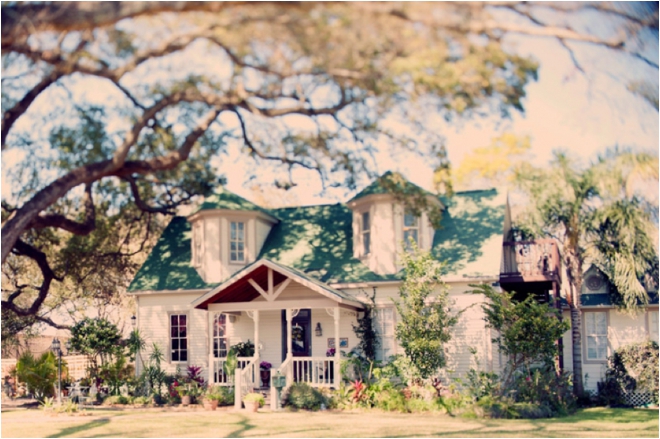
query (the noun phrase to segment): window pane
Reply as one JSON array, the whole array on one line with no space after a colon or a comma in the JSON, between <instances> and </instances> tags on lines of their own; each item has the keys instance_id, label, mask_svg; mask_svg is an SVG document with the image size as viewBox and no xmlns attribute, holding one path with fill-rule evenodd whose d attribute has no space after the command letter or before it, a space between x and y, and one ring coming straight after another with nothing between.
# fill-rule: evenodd
<instances>
[{"instance_id":1,"label":"window pane","mask_svg":"<svg viewBox=\"0 0 660 439\"><path fill-rule=\"evenodd\" d=\"M243 251L244 249L244 243L242 242L238 242L238 249L239 251Z\"/></svg>"},{"instance_id":2,"label":"window pane","mask_svg":"<svg viewBox=\"0 0 660 439\"><path fill-rule=\"evenodd\" d=\"M596 342L594 338L592 337L588 337L587 340L587 355L588 359L597 359L597 351Z\"/></svg>"},{"instance_id":3,"label":"window pane","mask_svg":"<svg viewBox=\"0 0 660 439\"><path fill-rule=\"evenodd\" d=\"M170 332L171 330L170 337L175 338L173 337L178 337L178 327L174 326L172 326Z\"/></svg>"},{"instance_id":4,"label":"window pane","mask_svg":"<svg viewBox=\"0 0 660 439\"><path fill-rule=\"evenodd\" d=\"M364 254L369 254L370 252L370 233L364 233L363 236L363 240Z\"/></svg>"},{"instance_id":5,"label":"window pane","mask_svg":"<svg viewBox=\"0 0 660 439\"><path fill-rule=\"evenodd\" d=\"M237 260L237 256L236 252L231 252L231 256L230 259L231 261L235 261Z\"/></svg>"},{"instance_id":6,"label":"window pane","mask_svg":"<svg viewBox=\"0 0 660 439\"><path fill-rule=\"evenodd\" d=\"M177 326L178 324L178 315L172 315L171 318L171 325L173 326Z\"/></svg>"},{"instance_id":7,"label":"window pane","mask_svg":"<svg viewBox=\"0 0 660 439\"><path fill-rule=\"evenodd\" d=\"M413 213L407 212L406 212L404 216L404 226L409 227L416 227L417 223L417 217L412 214Z\"/></svg>"},{"instance_id":8,"label":"window pane","mask_svg":"<svg viewBox=\"0 0 660 439\"><path fill-rule=\"evenodd\" d=\"M602 313L594 313L596 317L596 332L600 335L608 334L607 333L607 318L606 314L601 312Z\"/></svg>"},{"instance_id":9,"label":"window pane","mask_svg":"<svg viewBox=\"0 0 660 439\"><path fill-rule=\"evenodd\" d=\"M181 326L185 326L186 324L186 320L187 316L185 315L180 315L179 318L179 325Z\"/></svg>"},{"instance_id":10,"label":"window pane","mask_svg":"<svg viewBox=\"0 0 660 439\"><path fill-rule=\"evenodd\" d=\"M187 338L186 340L185 338L180 340L180 349L184 350L187 349Z\"/></svg>"},{"instance_id":11,"label":"window pane","mask_svg":"<svg viewBox=\"0 0 660 439\"><path fill-rule=\"evenodd\" d=\"M362 216L362 230L364 231L368 231L370 228L370 221L369 212L365 212Z\"/></svg>"},{"instance_id":12,"label":"window pane","mask_svg":"<svg viewBox=\"0 0 660 439\"><path fill-rule=\"evenodd\" d=\"M244 241L244 232L242 226L239 230L238 236L238 240L240 241Z\"/></svg>"},{"instance_id":13,"label":"window pane","mask_svg":"<svg viewBox=\"0 0 660 439\"><path fill-rule=\"evenodd\" d=\"M239 261L243 261L244 259L244 254L241 250L241 252L238 252L238 256L237 260Z\"/></svg>"},{"instance_id":14,"label":"window pane","mask_svg":"<svg viewBox=\"0 0 660 439\"><path fill-rule=\"evenodd\" d=\"M178 350L180 345L179 344L179 339L177 338L173 339L172 340L172 351L174 351Z\"/></svg>"},{"instance_id":15,"label":"window pane","mask_svg":"<svg viewBox=\"0 0 660 439\"><path fill-rule=\"evenodd\" d=\"M238 223L239 232L240 231L242 232L244 229L244 223L240 222L241 223Z\"/></svg>"},{"instance_id":16,"label":"window pane","mask_svg":"<svg viewBox=\"0 0 660 439\"><path fill-rule=\"evenodd\" d=\"M179 351L173 351L172 354L172 361L180 361Z\"/></svg>"},{"instance_id":17,"label":"window pane","mask_svg":"<svg viewBox=\"0 0 660 439\"><path fill-rule=\"evenodd\" d=\"M179 337L181 338L185 338L187 335L187 331L185 327L180 327L179 332Z\"/></svg>"},{"instance_id":18,"label":"window pane","mask_svg":"<svg viewBox=\"0 0 660 439\"><path fill-rule=\"evenodd\" d=\"M232 251L236 251L237 247L237 243L235 242L231 242L230 245L230 250Z\"/></svg>"}]
</instances>

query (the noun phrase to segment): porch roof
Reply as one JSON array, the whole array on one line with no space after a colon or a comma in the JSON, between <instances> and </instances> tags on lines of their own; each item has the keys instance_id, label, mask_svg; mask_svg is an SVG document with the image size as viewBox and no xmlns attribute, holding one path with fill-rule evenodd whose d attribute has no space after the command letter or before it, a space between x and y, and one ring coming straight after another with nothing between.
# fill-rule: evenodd
<instances>
[{"instance_id":1,"label":"porch roof","mask_svg":"<svg viewBox=\"0 0 660 439\"><path fill-rule=\"evenodd\" d=\"M346 305L358 309L363 309L364 305L353 297L333 288L322 282L307 275L301 271L267 259L261 258L240 270L227 280L192 302L192 306L199 309L208 309L208 305L212 303L224 303L249 302L259 297L260 293L252 283L256 283L263 291L268 291L268 270L273 270L273 286L280 284L287 278L291 279L303 285L313 291L340 304Z\"/></svg>"}]
</instances>

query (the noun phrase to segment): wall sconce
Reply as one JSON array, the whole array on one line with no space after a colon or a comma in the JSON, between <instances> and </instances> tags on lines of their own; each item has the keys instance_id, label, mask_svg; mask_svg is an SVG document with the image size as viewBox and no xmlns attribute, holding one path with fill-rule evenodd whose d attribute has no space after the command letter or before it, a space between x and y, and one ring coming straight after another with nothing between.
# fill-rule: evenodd
<instances>
[{"instance_id":1,"label":"wall sconce","mask_svg":"<svg viewBox=\"0 0 660 439\"><path fill-rule=\"evenodd\" d=\"M322 329L321 324L322 323L318 322L316 327L315 329L315 333L317 337L321 337L323 335L322 333Z\"/></svg>"},{"instance_id":2,"label":"wall sconce","mask_svg":"<svg viewBox=\"0 0 660 439\"><path fill-rule=\"evenodd\" d=\"M134 315L130 318L132 327L135 329L137 325L137 319L135 315Z\"/></svg>"},{"instance_id":3,"label":"wall sconce","mask_svg":"<svg viewBox=\"0 0 660 439\"><path fill-rule=\"evenodd\" d=\"M229 315L229 322L233 324L234 322L235 324L237 320L237 316L235 315Z\"/></svg>"}]
</instances>

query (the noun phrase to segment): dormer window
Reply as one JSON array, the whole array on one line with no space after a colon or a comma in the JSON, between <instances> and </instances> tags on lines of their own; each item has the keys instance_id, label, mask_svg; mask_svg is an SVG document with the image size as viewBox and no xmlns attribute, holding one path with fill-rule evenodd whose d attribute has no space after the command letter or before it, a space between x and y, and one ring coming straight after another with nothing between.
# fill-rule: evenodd
<instances>
[{"instance_id":1,"label":"dormer window","mask_svg":"<svg viewBox=\"0 0 660 439\"><path fill-rule=\"evenodd\" d=\"M236 222L232 221L230 224L230 262L245 262L245 222Z\"/></svg>"},{"instance_id":2,"label":"dormer window","mask_svg":"<svg viewBox=\"0 0 660 439\"><path fill-rule=\"evenodd\" d=\"M406 211L404 215L404 221L403 232L404 244L407 251L411 251L412 247L411 240L415 242L415 244L419 245L419 217L415 215L410 211Z\"/></svg>"},{"instance_id":3,"label":"dormer window","mask_svg":"<svg viewBox=\"0 0 660 439\"><path fill-rule=\"evenodd\" d=\"M363 212L362 215L362 235L363 255L368 255L370 252L370 239L371 235L370 216L369 212Z\"/></svg>"}]
</instances>

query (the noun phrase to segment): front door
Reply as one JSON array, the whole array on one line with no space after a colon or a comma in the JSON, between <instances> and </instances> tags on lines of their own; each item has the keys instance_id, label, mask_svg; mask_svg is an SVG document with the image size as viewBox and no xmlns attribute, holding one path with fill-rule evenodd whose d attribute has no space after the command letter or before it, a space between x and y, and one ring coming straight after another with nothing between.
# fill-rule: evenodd
<instances>
[{"instance_id":1,"label":"front door","mask_svg":"<svg viewBox=\"0 0 660 439\"><path fill-rule=\"evenodd\" d=\"M306 357L311 356L311 309L301 309L298 313L292 320L292 353L294 357ZM282 310L282 362L286 358L287 350L287 330L286 311Z\"/></svg>"}]
</instances>

